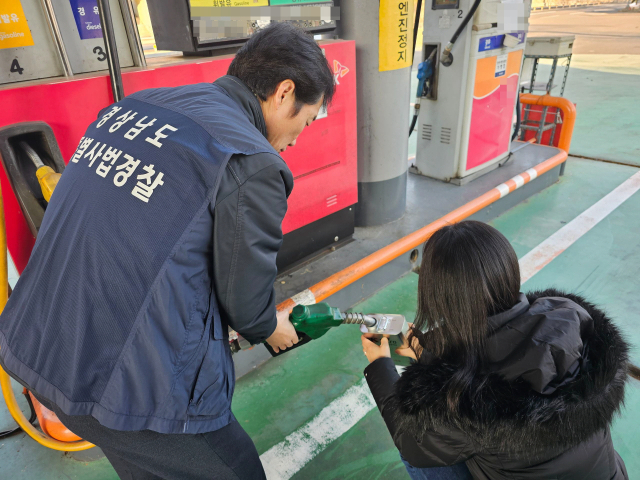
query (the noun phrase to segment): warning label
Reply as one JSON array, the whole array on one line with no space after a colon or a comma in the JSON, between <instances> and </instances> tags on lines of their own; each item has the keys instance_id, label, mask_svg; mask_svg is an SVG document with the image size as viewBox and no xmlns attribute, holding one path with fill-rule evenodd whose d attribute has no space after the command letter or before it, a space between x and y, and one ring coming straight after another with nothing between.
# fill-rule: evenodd
<instances>
[{"instance_id":1,"label":"warning label","mask_svg":"<svg viewBox=\"0 0 640 480\"><path fill-rule=\"evenodd\" d=\"M34 45L34 43L20 0L3 0L0 3L0 49L12 48L30 46Z\"/></svg>"},{"instance_id":2,"label":"warning label","mask_svg":"<svg viewBox=\"0 0 640 480\"><path fill-rule=\"evenodd\" d=\"M508 54L503 54L505 55L499 55L496 60L495 77L500 77L505 75L506 73L507 66Z\"/></svg>"},{"instance_id":3,"label":"warning label","mask_svg":"<svg viewBox=\"0 0 640 480\"><path fill-rule=\"evenodd\" d=\"M379 71L387 71L410 67L413 60L409 55L411 53L413 16L414 11L413 6L413 0L395 1L397 0L380 0L379 7Z\"/></svg>"}]
</instances>

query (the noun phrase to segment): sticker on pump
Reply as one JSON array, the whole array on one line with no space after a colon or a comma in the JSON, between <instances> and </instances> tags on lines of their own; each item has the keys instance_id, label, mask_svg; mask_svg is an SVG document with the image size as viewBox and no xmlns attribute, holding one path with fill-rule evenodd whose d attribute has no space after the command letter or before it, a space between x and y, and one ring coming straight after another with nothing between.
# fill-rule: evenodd
<instances>
[{"instance_id":1,"label":"sticker on pump","mask_svg":"<svg viewBox=\"0 0 640 480\"><path fill-rule=\"evenodd\" d=\"M496 57L495 77L500 77L505 75L506 73L507 66L508 54L503 54L505 55L500 55Z\"/></svg>"},{"instance_id":2,"label":"sticker on pump","mask_svg":"<svg viewBox=\"0 0 640 480\"><path fill-rule=\"evenodd\" d=\"M412 52L411 47L413 39L413 27L414 0L379 0L379 27L378 32L379 56L379 72L408 68L412 65L413 59L409 56Z\"/></svg>"},{"instance_id":3,"label":"sticker on pump","mask_svg":"<svg viewBox=\"0 0 640 480\"><path fill-rule=\"evenodd\" d=\"M34 42L20 0L2 0L0 3L0 49L33 46Z\"/></svg>"},{"instance_id":4,"label":"sticker on pump","mask_svg":"<svg viewBox=\"0 0 640 480\"><path fill-rule=\"evenodd\" d=\"M102 30L97 3L97 0L70 0L70 3L80 38L83 40L89 39L102 38Z\"/></svg>"},{"instance_id":5,"label":"sticker on pump","mask_svg":"<svg viewBox=\"0 0 640 480\"><path fill-rule=\"evenodd\" d=\"M504 45L505 34L488 37L484 37L479 40L478 52L482 52L490 50L502 48L506 45ZM525 40L525 31L516 31L509 34L517 39L517 44L522 44Z\"/></svg>"},{"instance_id":6,"label":"sticker on pump","mask_svg":"<svg viewBox=\"0 0 640 480\"><path fill-rule=\"evenodd\" d=\"M443 14L439 19L438 24L440 29L447 29L451 27L451 18L448 14L446 10L445 10Z\"/></svg>"}]
</instances>

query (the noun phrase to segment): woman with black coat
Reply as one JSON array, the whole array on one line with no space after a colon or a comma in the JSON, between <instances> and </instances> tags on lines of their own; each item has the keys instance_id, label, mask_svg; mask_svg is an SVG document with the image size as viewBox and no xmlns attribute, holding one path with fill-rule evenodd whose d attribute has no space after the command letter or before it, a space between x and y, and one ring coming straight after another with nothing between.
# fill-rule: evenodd
<instances>
[{"instance_id":1,"label":"woman with black coat","mask_svg":"<svg viewBox=\"0 0 640 480\"><path fill-rule=\"evenodd\" d=\"M417 359L399 375L390 357L386 338L378 346L363 335L363 350L371 363L364 372L372 393L412 479L515 479L616 480L629 479L623 461L614 449L609 429L613 418L622 405L628 369L628 346L610 318L600 309L579 296L552 289L521 294L518 257L505 237L487 224L469 221L445 227L434 234L425 245L420 272L418 312L407 346L398 353Z\"/></svg>"}]
</instances>

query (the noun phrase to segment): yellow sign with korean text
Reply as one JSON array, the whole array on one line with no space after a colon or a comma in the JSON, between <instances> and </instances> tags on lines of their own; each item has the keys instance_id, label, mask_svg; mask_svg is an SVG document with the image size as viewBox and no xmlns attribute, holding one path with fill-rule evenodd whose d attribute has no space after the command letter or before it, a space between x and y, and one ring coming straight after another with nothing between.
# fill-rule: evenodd
<instances>
[{"instance_id":1,"label":"yellow sign with korean text","mask_svg":"<svg viewBox=\"0 0 640 480\"><path fill-rule=\"evenodd\" d=\"M35 45L20 1L21 0L0 0L0 49L30 46Z\"/></svg>"},{"instance_id":2,"label":"yellow sign with korean text","mask_svg":"<svg viewBox=\"0 0 640 480\"><path fill-rule=\"evenodd\" d=\"M414 0L380 0L379 13L379 71L387 71L410 67L412 63L413 28L414 6Z\"/></svg>"},{"instance_id":3,"label":"yellow sign with korean text","mask_svg":"<svg viewBox=\"0 0 640 480\"><path fill-rule=\"evenodd\" d=\"M252 7L269 6L269 0L190 0L191 7Z\"/></svg>"}]
</instances>

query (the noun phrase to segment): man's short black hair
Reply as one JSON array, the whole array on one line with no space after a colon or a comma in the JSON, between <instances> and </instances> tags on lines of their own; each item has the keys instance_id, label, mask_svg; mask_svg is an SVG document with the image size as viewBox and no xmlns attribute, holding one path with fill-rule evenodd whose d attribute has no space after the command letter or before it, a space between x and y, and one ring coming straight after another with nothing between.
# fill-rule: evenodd
<instances>
[{"instance_id":1,"label":"man's short black hair","mask_svg":"<svg viewBox=\"0 0 640 480\"><path fill-rule=\"evenodd\" d=\"M278 85L283 81L289 79L295 83L296 116L304 104L313 105L323 98L323 107L330 103L335 90L333 73L321 49L311 36L301 29L286 23L275 23L252 35L247 42L237 53L227 73L237 77L250 87L259 98L264 101L275 92Z\"/></svg>"}]
</instances>

